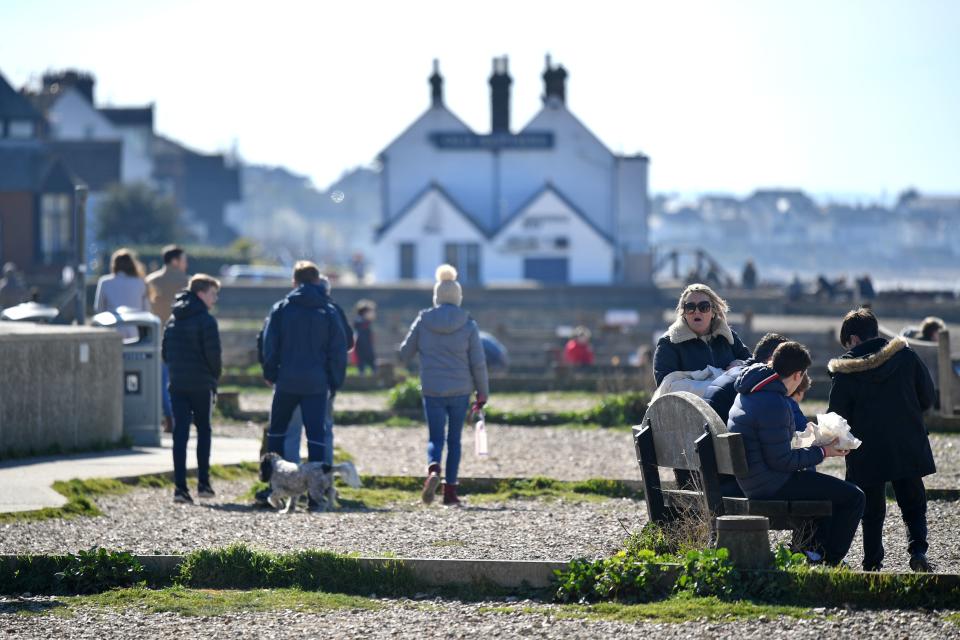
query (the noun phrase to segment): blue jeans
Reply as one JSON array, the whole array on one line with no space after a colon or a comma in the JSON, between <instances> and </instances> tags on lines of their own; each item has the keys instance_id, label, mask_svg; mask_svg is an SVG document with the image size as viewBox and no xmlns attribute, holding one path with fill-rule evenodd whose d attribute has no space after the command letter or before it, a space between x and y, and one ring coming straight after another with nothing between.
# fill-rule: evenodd
<instances>
[{"instance_id":1,"label":"blue jeans","mask_svg":"<svg viewBox=\"0 0 960 640\"><path fill-rule=\"evenodd\" d=\"M302 413L303 422L307 434L308 460L312 462L324 462L326 445L326 421L327 393L304 395L275 390L273 398L268 436L268 451L284 455L284 442L295 410L299 407Z\"/></svg>"},{"instance_id":2,"label":"blue jeans","mask_svg":"<svg viewBox=\"0 0 960 640\"><path fill-rule=\"evenodd\" d=\"M836 564L843 560L849 549L864 512L866 499L863 491L854 484L821 473L808 471L798 471L793 474L783 487L764 499L793 501L814 500L829 500L832 504L832 516L817 519L813 539L816 547L823 551L825 561L829 564Z\"/></svg>"},{"instance_id":3,"label":"blue jeans","mask_svg":"<svg viewBox=\"0 0 960 640\"><path fill-rule=\"evenodd\" d=\"M173 412L169 388L169 369L167 363L162 363L162 390L161 394L162 398L162 410L164 417L171 418L173 417Z\"/></svg>"},{"instance_id":4,"label":"blue jeans","mask_svg":"<svg viewBox=\"0 0 960 640\"><path fill-rule=\"evenodd\" d=\"M304 431L301 411L298 405L293 415L284 439L284 460L300 464L301 436ZM324 463L333 465L334 449L333 422L333 403L328 397L325 425L325 434Z\"/></svg>"},{"instance_id":5,"label":"blue jeans","mask_svg":"<svg viewBox=\"0 0 960 640\"><path fill-rule=\"evenodd\" d=\"M211 444L211 423L212 391L202 391L201 392L179 393L175 392L171 393L174 429L173 434L173 457L175 484L178 489L186 490L186 450L192 421L197 427L197 455L198 477L200 485L209 484L209 463Z\"/></svg>"},{"instance_id":6,"label":"blue jeans","mask_svg":"<svg viewBox=\"0 0 960 640\"><path fill-rule=\"evenodd\" d=\"M448 447L445 474L445 482L452 485L457 483L459 466L461 455L461 438L463 426L470 404L470 395L445 397L423 396L423 405L429 431L429 439L427 449L428 464L440 464L445 441Z\"/></svg>"}]
</instances>

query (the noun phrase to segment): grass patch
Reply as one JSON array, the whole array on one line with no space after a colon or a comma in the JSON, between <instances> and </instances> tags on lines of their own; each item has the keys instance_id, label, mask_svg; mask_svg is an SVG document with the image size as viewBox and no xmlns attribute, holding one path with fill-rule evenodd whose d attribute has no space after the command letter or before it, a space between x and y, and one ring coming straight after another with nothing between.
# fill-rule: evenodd
<instances>
[{"instance_id":1,"label":"grass patch","mask_svg":"<svg viewBox=\"0 0 960 640\"><path fill-rule=\"evenodd\" d=\"M430 546L440 548L461 547L465 547L469 544L462 540L456 539L451 539L449 540L438 540L430 542Z\"/></svg>"},{"instance_id":2,"label":"grass patch","mask_svg":"<svg viewBox=\"0 0 960 640\"><path fill-rule=\"evenodd\" d=\"M945 616L945 620L955 625L960 626L960 613L953 613Z\"/></svg>"},{"instance_id":3,"label":"grass patch","mask_svg":"<svg viewBox=\"0 0 960 640\"><path fill-rule=\"evenodd\" d=\"M57 615L71 616L80 608L104 608L114 610L138 609L148 613L173 613L186 617L215 616L244 612L296 611L302 613L318 613L346 609L376 610L383 606L380 602L363 597L318 591L305 591L297 589L257 589L244 591L226 590L191 589L177 586L163 589L150 589L142 587L114 590L95 595L67 597L58 599L65 607L46 610Z\"/></svg>"},{"instance_id":4,"label":"grass patch","mask_svg":"<svg viewBox=\"0 0 960 640\"><path fill-rule=\"evenodd\" d=\"M423 425L422 421L412 419L405 416L392 416L383 423L385 427L414 427Z\"/></svg>"}]
</instances>

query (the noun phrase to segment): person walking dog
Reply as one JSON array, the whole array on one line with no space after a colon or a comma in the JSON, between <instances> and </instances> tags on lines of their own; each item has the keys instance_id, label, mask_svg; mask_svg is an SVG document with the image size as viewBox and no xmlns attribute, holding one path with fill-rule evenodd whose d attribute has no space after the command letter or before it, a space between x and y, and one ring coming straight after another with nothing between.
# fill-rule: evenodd
<instances>
[{"instance_id":1,"label":"person walking dog","mask_svg":"<svg viewBox=\"0 0 960 640\"><path fill-rule=\"evenodd\" d=\"M427 453L427 473L422 492L423 502L430 504L440 484L442 454L445 443L447 448L446 469L443 487L443 505L454 506L461 504L457 492L462 430L470 405L470 396L476 390L474 409L479 410L488 401L489 389L487 368L477 323L461 307L463 295L455 267L445 264L437 269L432 308L419 312L400 348L400 356L405 362L419 354L421 384L424 410L429 430Z\"/></svg>"}]
</instances>

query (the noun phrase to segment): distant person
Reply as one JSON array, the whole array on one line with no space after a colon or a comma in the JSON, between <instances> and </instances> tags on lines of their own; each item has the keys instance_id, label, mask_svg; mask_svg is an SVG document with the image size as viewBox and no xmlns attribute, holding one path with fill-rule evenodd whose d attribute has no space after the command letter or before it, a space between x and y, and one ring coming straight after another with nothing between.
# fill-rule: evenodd
<instances>
[{"instance_id":1,"label":"distant person","mask_svg":"<svg viewBox=\"0 0 960 640\"><path fill-rule=\"evenodd\" d=\"M862 277L857 279L856 282L858 293L861 299L867 301L873 300L876 296L876 292L869 274L864 274Z\"/></svg>"},{"instance_id":2,"label":"distant person","mask_svg":"<svg viewBox=\"0 0 960 640\"><path fill-rule=\"evenodd\" d=\"M94 306L96 312L115 312L122 307L138 311L151 311L151 306L147 285L145 281L143 268L133 252L122 247L111 255L111 274L102 276L98 281L95 295ZM139 336L136 327L120 327L119 330L126 341L134 340Z\"/></svg>"},{"instance_id":3,"label":"distant person","mask_svg":"<svg viewBox=\"0 0 960 640\"><path fill-rule=\"evenodd\" d=\"M795 342L786 342L776 347L770 364L756 363L746 368L736 382L738 395L730 411L728 426L730 433L741 433L747 460L747 474L737 477L737 481L747 498L761 500L807 501L824 500L832 502L832 515L817 519L813 540L813 550L829 565L839 565L848 552L864 509L864 493L855 485L831 476L805 470L832 456L844 456L848 453L832 445L791 449L791 443L796 429L795 418L789 400L800 384L811 360L806 348ZM808 553L808 558L818 559Z\"/></svg>"},{"instance_id":4,"label":"distant person","mask_svg":"<svg viewBox=\"0 0 960 640\"><path fill-rule=\"evenodd\" d=\"M300 454L301 448L301 437L305 431L302 413L298 407L295 411L288 426L284 443L284 451L283 456L285 460L299 464L301 460ZM331 285L329 279L321 274L317 282L327 294L329 305L333 308L345 336L348 352L354 350L355 344L355 334L350 325L342 308L331 299ZM324 430L325 438L324 457L323 462L329 465L333 465L334 453L334 408L335 392L328 392Z\"/></svg>"},{"instance_id":5,"label":"distant person","mask_svg":"<svg viewBox=\"0 0 960 640\"><path fill-rule=\"evenodd\" d=\"M17 268L15 264L11 262L7 262L3 267L2 276L0 280L0 310L15 306L28 301L30 298L30 292Z\"/></svg>"},{"instance_id":6,"label":"distant person","mask_svg":"<svg viewBox=\"0 0 960 640\"><path fill-rule=\"evenodd\" d=\"M461 307L463 294L454 266L444 264L437 269L432 308L420 311L399 349L401 360L408 361L419 354L421 383L424 411L429 431L427 451L427 476L423 484L422 501L431 504L440 482L442 455L445 443L447 447L445 478L443 486L443 505L456 506L461 504L457 493L462 430L470 405L470 395L476 391L475 409L481 409L489 398L488 372L477 323Z\"/></svg>"},{"instance_id":7,"label":"distant person","mask_svg":"<svg viewBox=\"0 0 960 640\"><path fill-rule=\"evenodd\" d=\"M480 331L480 338L487 366L488 372L498 371L502 372L507 370L509 366L509 359L506 347L491 334L484 331Z\"/></svg>"},{"instance_id":8,"label":"distant person","mask_svg":"<svg viewBox=\"0 0 960 640\"><path fill-rule=\"evenodd\" d=\"M919 334L918 339L935 343L939 341L940 332L945 332L947 329L945 322L941 319L933 316L929 316L922 321L919 327Z\"/></svg>"},{"instance_id":9,"label":"distant person","mask_svg":"<svg viewBox=\"0 0 960 640\"><path fill-rule=\"evenodd\" d=\"M742 274L742 280L741 280L743 288L748 289L754 289L757 284L757 270L752 260L748 260L745 265Z\"/></svg>"},{"instance_id":10,"label":"distant person","mask_svg":"<svg viewBox=\"0 0 960 640\"><path fill-rule=\"evenodd\" d=\"M585 326L579 326L574 329L573 336L569 339L565 345L562 358L565 365L576 367L594 366L595 361L595 355L590 343L591 337L591 332Z\"/></svg>"},{"instance_id":11,"label":"distant person","mask_svg":"<svg viewBox=\"0 0 960 640\"><path fill-rule=\"evenodd\" d=\"M828 301L832 301L836 294L835 286L822 274L817 276L817 287L815 295L820 299L825 299Z\"/></svg>"},{"instance_id":12,"label":"distant person","mask_svg":"<svg viewBox=\"0 0 960 640\"><path fill-rule=\"evenodd\" d=\"M359 373L363 375L368 370L372 373L376 373L376 358L374 344L373 323L376 317L376 304L369 300L361 300L356 303L355 311L354 330L356 338L356 346L354 352Z\"/></svg>"},{"instance_id":13,"label":"distant person","mask_svg":"<svg viewBox=\"0 0 960 640\"><path fill-rule=\"evenodd\" d=\"M846 478L861 488L867 497L862 525L864 549L863 570L878 571L884 561L883 526L886 510L885 483L891 482L907 531L910 569L928 573L931 569L927 556L927 502L923 477L937 472L922 413L934 405L935 394L933 381L924 363L902 338L887 339L880 337L877 318L870 309L861 308L847 313L842 323L839 339L848 352L827 364L833 378L828 410L837 413L849 422L852 434L863 442L846 458Z\"/></svg>"},{"instance_id":14,"label":"distant person","mask_svg":"<svg viewBox=\"0 0 960 640\"><path fill-rule=\"evenodd\" d=\"M798 275L795 274L792 281L788 286L786 292L788 298L792 303L800 300L804 293L804 287Z\"/></svg>"},{"instance_id":15,"label":"distant person","mask_svg":"<svg viewBox=\"0 0 960 640\"><path fill-rule=\"evenodd\" d=\"M159 317L162 326L169 321L176 295L187 287L188 281L187 271L188 267L188 259L184 250L176 245L169 245L163 248L162 255L164 266L160 269L149 274L145 279L150 297L152 313ZM162 370L162 407L164 418L164 432L172 432L172 407L168 389L169 379L169 370L165 363Z\"/></svg>"},{"instance_id":16,"label":"distant person","mask_svg":"<svg viewBox=\"0 0 960 640\"><path fill-rule=\"evenodd\" d=\"M173 457L175 484L174 502L193 504L186 482L186 451L191 422L197 426L198 495L202 498L214 497L215 493L210 483L209 466L211 443L211 429L210 418L222 369L222 353L217 321L209 312L217 304L220 282L209 275L197 274L190 279L186 290L176 296L171 318L164 329L162 348L162 358L169 368L170 382L170 394L173 412Z\"/></svg>"},{"instance_id":17,"label":"distant person","mask_svg":"<svg viewBox=\"0 0 960 640\"><path fill-rule=\"evenodd\" d=\"M328 464L326 424L328 400L343 386L347 361L347 343L343 324L337 311L331 303L317 266L312 262L301 260L294 266L293 279L296 288L275 305L268 318L263 337L263 376L274 388L268 436L268 451L283 455L285 438L295 410L300 408L307 435L308 461ZM309 501L311 510L322 508L311 496Z\"/></svg>"},{"instance_id":18,"label":"distant person","mask_svg":"<svg viewBox=\"0 0 960 640\"><path fill-rule=\"evenodd\" d=\"M727 325L726 314L729 309L727 303L705 284L696 283L686 287L679 298L676 309L676 319L658 341L654 357L654 374L658 387L668 374L677 371L699 371L709 366L725 369L741 364L752 356L737 334Z\"/></svg>"}]
</instances>

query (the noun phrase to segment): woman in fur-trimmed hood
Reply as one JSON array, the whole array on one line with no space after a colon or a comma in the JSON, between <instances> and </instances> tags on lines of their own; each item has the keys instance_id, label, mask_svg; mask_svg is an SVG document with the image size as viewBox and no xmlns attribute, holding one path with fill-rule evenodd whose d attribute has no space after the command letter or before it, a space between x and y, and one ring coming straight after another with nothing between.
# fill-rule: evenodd
<instances>
[{"instance_id":1,"label":"woman in fur-trimmed hood","mask_svg":"<svg viewBox=\"0 0 960 640\"><path fill-rule=\"evenodd\" d=\"M727 324L726 315L729 309L727 303L705 284L691 284L681 294L676 309L676 319L663 336L659 339L654 356L654 375L658 386L666 375L676 371L698 371L710 366L726 369L737 361L744 361L751 357L751 352Z\"/></svg>"},{"instance_id":2,"label":"woman in fur-trimmed hood","mask_svg":"<svg viewBox=\"0 0 960 640\"><path fill-rule=\"evenodd\" d=\"M936 469L922 415L925 410L933 406L935 395L932 379L924 364L902 338L896 337L889 341L881 337L875 337L858 343L842 356L829 362L828 369L833 379L828 410L843 416L851 426L851 432L864 443L847 457L847 479L862 487L911 477L921 477L935 473Z\"/></svg>"}]
</instances>

